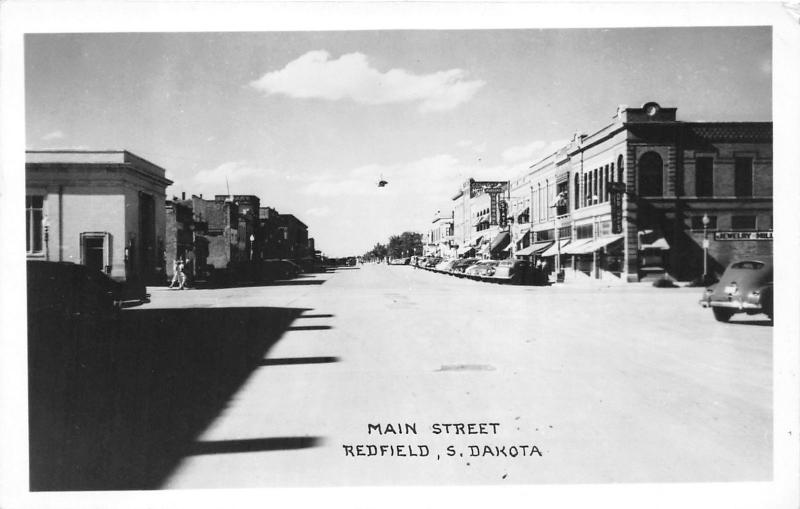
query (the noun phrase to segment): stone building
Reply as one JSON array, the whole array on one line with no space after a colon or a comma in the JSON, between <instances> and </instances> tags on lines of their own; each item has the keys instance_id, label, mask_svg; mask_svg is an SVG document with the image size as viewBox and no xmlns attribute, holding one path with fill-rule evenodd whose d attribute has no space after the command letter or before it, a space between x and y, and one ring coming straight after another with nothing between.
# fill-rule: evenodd
<instances>
[{"instance_id":1,"label":"stone building","mask_svg":"<svg viewBox=\"0 0 800 509\"><path fill-rule=\"evenodd\" d=\"M173 183L166 178L164 169L125 150L37 150L26 152L26 250L28 258L79 263L104 272L116 280L150 284L162 281L165 276L165 261L163 257L165 242L165 189Z\"/></svg>"}]
</instances>

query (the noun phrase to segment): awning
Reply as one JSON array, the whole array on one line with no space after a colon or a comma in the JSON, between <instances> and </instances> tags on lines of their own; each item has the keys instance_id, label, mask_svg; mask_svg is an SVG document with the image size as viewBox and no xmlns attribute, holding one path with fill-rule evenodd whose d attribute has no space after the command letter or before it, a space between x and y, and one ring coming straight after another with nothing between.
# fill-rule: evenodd
<instances>
[{"instance_id":1,"label":"awning","mask_svg":"<svg viewBox=\"0 0 800 509\"><path fill-rule=\"evenodd\" d=\"M559 250L563 254L565 251L565 246L570 243L570 239L560 239L559 244L553 243L547 250L540 254L541 257L546 257L555 256L559 254Z\"/></svg>"},{"instance_id":2,"label":"awning","mask_svg":"<svg viewBox=\"0 0 800 509\"><path fill-rule=\"evenodd\" d=\"M562 250L562 254L571 254L569 255L577 254L581 254L588 251L583 250L584 247L593 242L593 239L580 239L573 242L568 245Z\"/></svg>"},{"instance_id":3,"label":"awning","mask_svg":"<svg viewBox=\"0 0 800 509\"><path fill-rule=\"evenodd\" d=\"M551 241L545 241L541 242L535 243L523 249L516 252L514 256L528 256L539 253L549 248L554 243Z\"/></svg>"},{"instance_id":4,"label":"awning","mask_svg":"<svg viewBox=\"0 0 800 509\"><path fill-rule=\"evenodd\" d=\"M481 235L476 238L472 244L472 246L476 247L479 246L483 238L483 236Z\"/></svg>"},{"instance_id":5,"label":"awning","mask_svg":"<svg viewBox=\"0 0 800 509\"><path fill-rule=\"evenodd\" d=\"M517 236L521 238L528 234L530 231L531 227L529 226L525 227L521 227Z\"/></svg>"},{"instance_id":6,"label":"awning","mask_svg":"<svg viewBox=\"0 0 800 509\"><path fill-rule=\"evenodd\" d=\"M513 246L510 242L504 249L503 247L503 251L510 251L512 248Z\"/></svg>"},{"instance_id":7,"label":"awning","mask_svg":"<svg viewBox=\"0 0 800 509\"><path fill-rule=\"evenodd\" d=\"M457 255L460 256L464 254L473 250L474 249L472 246L467 245L463 246L462 246L457 249Z\"/></svg>"},{"instance_id":8,"label":"awning","mask_svg":"<svg viewBox=\"0 0 800 509\"><path fill-rule=\"evenodd\" d=\"M653 242L649 244L642 244L639 249L641 250L648 249L653 249L668 250L671 248L665 238L662 237L657 239Z\"/></svg>"},{"instance_id":9,"label":"awning","mask_svg":"<svg viewBox=\"0 0 800 509\"><path fill-rule=\"evenodd\" d=\"M613 235L596 239L590 245L586 246L585 251L583 251L587 253L596 251L614 242L623 238L623 235L619 234L617 235Z\"/></svg>"},{"instance_id":10,"label":"awning","mask_svg":"<svg viewBox=\"0 0 800 509\"><path fill-rule=\"evenodd\" d=\"M594 239L587 239L571 244L564 249L563 253L575 255L592 253L614 242L623 238L621 234L619 235L615 235Z\"/></svg>"},{"instance_id":11,"label":"awning","mask_svg":"<svg viewBox=\"0 0 800 509\"><path fill-rule=\"evenodd\" d=\"M495 236L490 245L490 252L494 252L503 248L510 243L510 237L509 232L505 231L501 232Z\"/></svg>"}]
</instances>

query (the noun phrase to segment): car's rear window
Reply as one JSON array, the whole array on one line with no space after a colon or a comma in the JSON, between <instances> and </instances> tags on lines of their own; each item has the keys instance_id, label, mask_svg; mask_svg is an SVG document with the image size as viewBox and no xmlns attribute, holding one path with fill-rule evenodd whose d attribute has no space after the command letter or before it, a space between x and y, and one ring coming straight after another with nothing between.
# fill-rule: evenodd
<instances>
[{"instance_id":1,"label":"car's rear window","mask_svg":"<svg viewBox=\"0 0 800 509\"><path fill-rule=\"evenodd\" d=\"M765 263L754 261L741 261L743 262L738 262L731 265L731 268L736 269L745 269L758 270L764 267Z\"/></svg>"}]
</instances>

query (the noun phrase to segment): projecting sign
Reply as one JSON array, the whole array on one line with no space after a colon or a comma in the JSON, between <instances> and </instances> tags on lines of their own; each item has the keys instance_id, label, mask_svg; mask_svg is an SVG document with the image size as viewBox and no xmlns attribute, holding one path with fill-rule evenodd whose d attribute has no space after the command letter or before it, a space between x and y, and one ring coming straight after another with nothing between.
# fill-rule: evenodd
<instances>
[{"instance_id":1,"label":"projecting sign","mask_svg":"<svg viewBox=\"0 0 800 509\"><path fill-rule=\"evenodd\" d=\"M724 231L722 232L715 232L713 240L720 241L752 240L759 241L773 241L773 231Z\"/></svg>"},{"instance_id":2,"label":"projecting sign","mask_svg":"<svg viewBox=\"0 0 800 509\"><path fill-rule=\"evenodd\" d=\"M504 228L507 224L507 217L508 205L505 200L501 200L498 205L499 209L499 225Z\"/></svg>"},{"instance_id":3,"label":"projecting sign","mask_svg":"<svg viewBox=\"0 0 800 509\"><path fill-rule=\"evenodd\" d=\"M622 212L623 202L623 195L625 191L625 184L620 182L615 182L613 183L609 183L610 201L611 214L612 232L614 234L619 234L623 232L623 216Z\"/></svg>"}]
</instances>

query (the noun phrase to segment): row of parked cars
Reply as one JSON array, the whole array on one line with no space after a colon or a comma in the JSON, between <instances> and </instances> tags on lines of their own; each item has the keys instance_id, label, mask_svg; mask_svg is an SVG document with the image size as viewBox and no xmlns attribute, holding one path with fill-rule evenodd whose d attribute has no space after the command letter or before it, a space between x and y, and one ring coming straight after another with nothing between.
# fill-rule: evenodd
<instances>
[{"instance_id":1,"label":"row of parked cars","mask_svg":"<svg viewBox=\"0 0 800 509\"><path fill-rule=\"evenodd\" d=\"M429 270L455 276L488 282L510 284L538 284L543 285L547 283L547 277L545 273L531 266L530 262L515 259L491 260L474 258L452 259L446 259L432 257L416 259L416 266Z\"/></svg>"}]
</instances>

